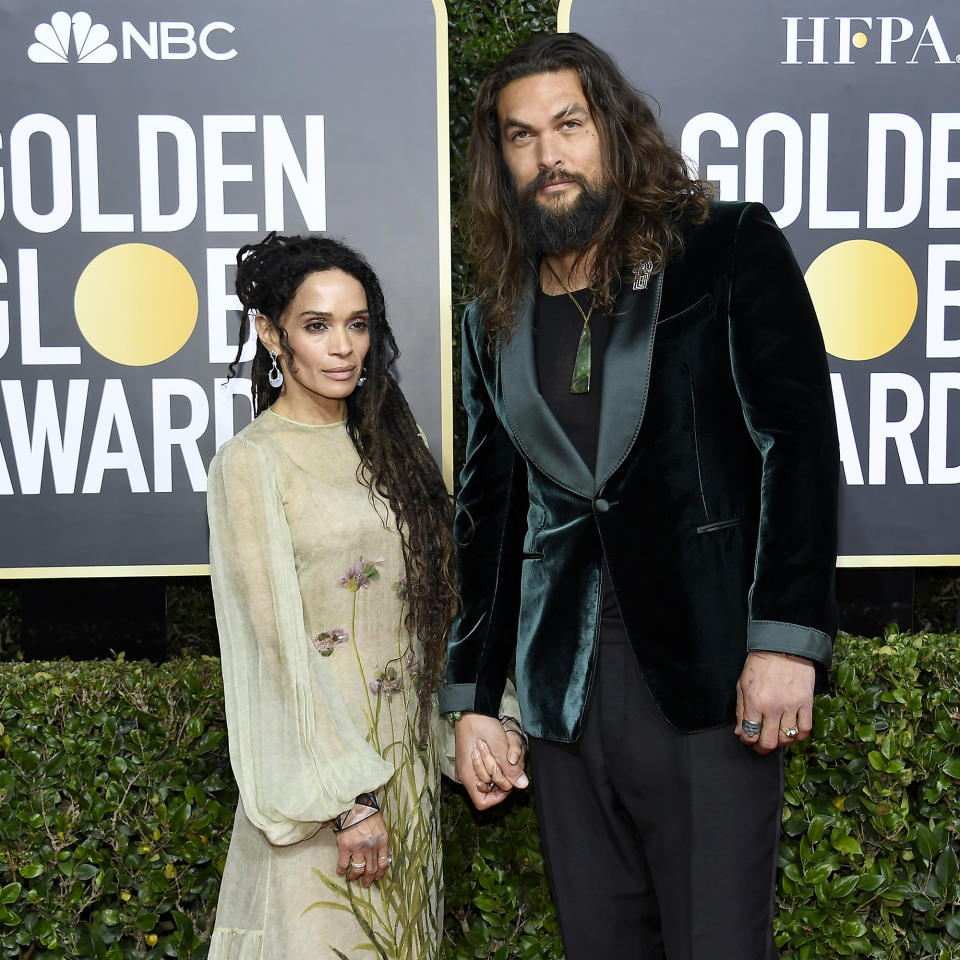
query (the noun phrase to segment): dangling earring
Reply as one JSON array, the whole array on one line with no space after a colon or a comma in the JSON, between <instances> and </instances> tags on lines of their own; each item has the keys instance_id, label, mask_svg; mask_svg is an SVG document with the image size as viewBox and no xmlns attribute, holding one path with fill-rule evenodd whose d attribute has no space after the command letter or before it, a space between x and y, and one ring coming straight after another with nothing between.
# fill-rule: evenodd
<instances>
[{"instance_id":1,"label":"dangling earring","mask_svg":"<svg viewBox=\"0 0 960 960\"><path fill-rule=\"evenodd\" d=\"M356 383L356 387L363 387L367 381L366 370L365 365L362 369L361 374Z\"/></svg>"},{"instance_id":2,"label":"dangling earring","mask_svg":"<svg viewBox=\"0 0 960 960\"><path fill-rule=\"evenodd\" d=\"M282 386L284 378L283 374L278 365L278 352L271 349L270 354L272 365L267 378L270 385L274 388L278 388Z\"/></svg>"}]
</instances>

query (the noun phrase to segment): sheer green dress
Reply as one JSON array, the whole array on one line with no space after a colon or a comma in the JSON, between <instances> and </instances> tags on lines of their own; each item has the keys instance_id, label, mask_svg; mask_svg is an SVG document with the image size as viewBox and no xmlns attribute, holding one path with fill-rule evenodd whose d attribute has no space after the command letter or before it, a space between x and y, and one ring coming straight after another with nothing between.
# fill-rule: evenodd
<instances>
[{"instance_id":1,"label":"sheer green dress","mask_svg":"<svg viewBox=\"0 0 960 960\"><path fill-rule=\"evenodd\" d=\"M298 424L267 411L222 446L211 465L208 488L212 580L220 639L230 754L240 796L220 894L209 960L371 960L436 960L442 935L442 888L438 815L441 736L449 740L449 725L433 717L434 735L425 750L417 744L417 685L422 646L405 628L405 587L400 538L390 510L357 481L358 456L343 423L315 425ZM337 848L330 820L351 807L358 793L377 791L395 859L385 879L365 890L336 876Z\"/></svg>"}]
</instances>

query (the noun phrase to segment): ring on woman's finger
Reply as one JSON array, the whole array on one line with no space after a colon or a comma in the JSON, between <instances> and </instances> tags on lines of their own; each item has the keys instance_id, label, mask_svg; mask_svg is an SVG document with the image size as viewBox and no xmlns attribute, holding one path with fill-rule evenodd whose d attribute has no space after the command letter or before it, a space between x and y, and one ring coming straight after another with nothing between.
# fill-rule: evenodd
<instances>
[{"instance_id":1,"label":"ring on woman's finger","mask_svg":"<svg viewBox=\"0 0 960 960\"><path fill-rule=\"evenodd\" d=\"M791 727L786 729L781 726L780 731L783 735L787 737L792 738L797 736L799 731L796 727Z\"/></svg>"},{"instance_id":2,"label":"ring on woman's finger","mask_svg":"<svg viewBox=\"0 0 960 960\"><path fill-rule=\"evenodd\" d=\"M350 862L350 866L358 870L364 870L366 867L366 861L356 862L351 859Z\"/></svg>"}]
</instances>

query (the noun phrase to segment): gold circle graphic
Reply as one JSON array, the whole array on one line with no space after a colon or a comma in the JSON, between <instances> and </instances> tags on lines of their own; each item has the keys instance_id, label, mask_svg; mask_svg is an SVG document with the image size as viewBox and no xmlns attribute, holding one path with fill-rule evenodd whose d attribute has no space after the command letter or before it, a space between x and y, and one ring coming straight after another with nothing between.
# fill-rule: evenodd
<instances>
[{"instance_id":1,"label":"gold circle graphic","mask_svg":"<svg viewBox=\"0 0 960 960\"><path fill-rule=\"evenodd\" d=\"M868 39L865 33L861 32L856 32L852 38L852 43L856 48L861 49L866 46Z\"/></svg>"},{"instance_id":2,"label":"gold circle graphic","mask_svg":"<svg viewBox=\"0 0 960 960\"><path fill-rule=\"evenodd\" d=\"M900 255L886 245L873 241L858 239L839 243L826 249L815 259L806 272L806 279L819 319L827 351L835 357L848 360L868 360L887 354L902 341L914 324L918 303L917 284L910 267Z\"/></svg>"},{"instance_id":3,"label":"gold circle graphic","mask_svg":"<svg viewBox=\"0 0 960 960\"><path fill-rule=\"evenodd\" d=\"M195 327L198 315L198 295L193 279L180 261L165 250L148 244L130 243L109 248L93 259L82 272L75 290L74 307L78 326L85 339L101 355L118 363L131 366L145 366L161 362L174 354L185 344Z\"/></svg>"}]
</instances>

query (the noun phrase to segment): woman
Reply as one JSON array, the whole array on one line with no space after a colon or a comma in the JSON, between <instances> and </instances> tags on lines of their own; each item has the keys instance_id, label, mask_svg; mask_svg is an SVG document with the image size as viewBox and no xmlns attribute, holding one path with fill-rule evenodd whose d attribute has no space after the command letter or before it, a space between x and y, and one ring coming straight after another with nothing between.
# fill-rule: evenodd
<instances>
[{"instance_id":1,"label":"woman","mask_svg":"<svg viewBox=\"0 0 960 960\"><path fill-rule=\"evenodd\" d=\"M456 601L450 503L442 479L389 368L398 354L377 278L363 257L331 238L270 236L238 252L237 292L242 303L241 344L252 319L259 339L251 373L256 419L220 449L211 465L208 489L212 578L220 639L231 762L241 792L210 952L211 960L287 960L373 956L403 960L438 957L442 931L441 863L438 846L439 752L430 732L449 622Z\"/></svg>"}]
</instances>

